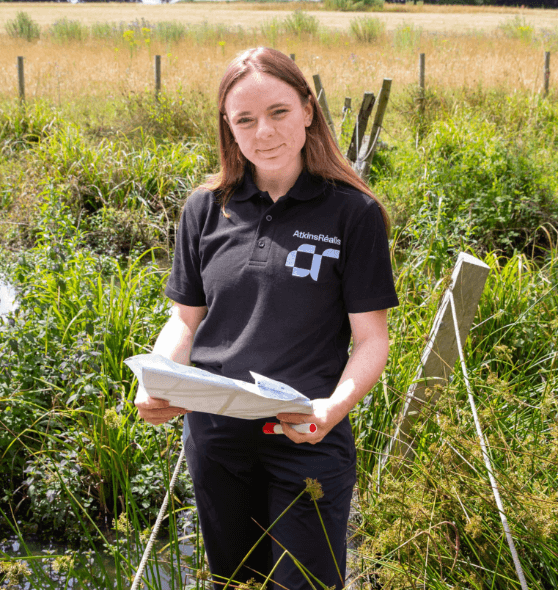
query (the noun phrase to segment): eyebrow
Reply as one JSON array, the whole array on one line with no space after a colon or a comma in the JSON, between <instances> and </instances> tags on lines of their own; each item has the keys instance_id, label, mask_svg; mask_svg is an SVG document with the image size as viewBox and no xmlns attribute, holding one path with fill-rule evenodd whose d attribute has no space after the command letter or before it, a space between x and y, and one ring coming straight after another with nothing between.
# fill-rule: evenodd
<instances>
[{"instance_id":1,"label":"eyebrow","mask_svg":"<svg viewBox=\"0 0 558 590\"><path fill-rule=\"evenodd\" d=\"M266 110L272 110L278 107L285 106L290 106L290 103L284 103L279 102L281 103L275 103L269 106ZM252 114L251 111L241 111L243 112L236 113L234 116L236 117L240 117Z\"/></svg>"}]
</instances>

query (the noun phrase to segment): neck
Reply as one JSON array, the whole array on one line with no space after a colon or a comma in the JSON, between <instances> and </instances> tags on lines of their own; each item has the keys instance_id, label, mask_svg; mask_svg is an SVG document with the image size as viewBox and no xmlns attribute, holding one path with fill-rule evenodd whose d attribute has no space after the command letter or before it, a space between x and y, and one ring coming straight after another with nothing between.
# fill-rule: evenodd
<instances>
[{"instance_id":1,"label":"neck","mask_svg":"<svg viewBox=\"0 0 558 590\"><path fill-rule=\"evenodd\" d=\"M274 171L263 171L256 168L254 181L257 187L262 191L268 192L272 200L275 202L281 197L285 195L296 182L302 170L302 165L286 174L284 170Z\"/></svg>"}]
</instances>

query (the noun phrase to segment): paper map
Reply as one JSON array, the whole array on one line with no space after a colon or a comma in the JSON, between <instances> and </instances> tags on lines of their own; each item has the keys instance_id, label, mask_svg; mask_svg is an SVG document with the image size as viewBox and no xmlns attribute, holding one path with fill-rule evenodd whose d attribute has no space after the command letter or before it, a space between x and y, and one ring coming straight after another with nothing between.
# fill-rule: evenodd
<instances>
[{"instance_id":1,"label":"paper map","mask_svg":"<svg viewBox=\"0 0 558 590\"><path fill-rule=\"evenodd\" d=\"M256 383L251 383L219 376L201 369L176 363L160 355L154 354L144 354L131 357L124 361L134 373L138 380L140 388L144 389L151 397L166 399L174 406L191 410L247 419L254 419L270 417L282 412L311 414L313 410L311 402L308 398L289 386L269 378L250 372Z\"/></svg>"}]
</instances>

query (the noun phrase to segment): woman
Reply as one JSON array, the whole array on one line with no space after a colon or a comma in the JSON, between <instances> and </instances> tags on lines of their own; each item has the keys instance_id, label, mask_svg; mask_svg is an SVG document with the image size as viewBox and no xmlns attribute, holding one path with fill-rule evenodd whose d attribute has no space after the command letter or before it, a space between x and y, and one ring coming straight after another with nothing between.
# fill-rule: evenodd
<instances>
[{"instance_id":1,"label":"woman","mask_svg":"<svg viewBox=\"0 0 558 590\"><path fill-rule=\"evenodd\" d=\"M366 186L344 160L333 141L314 94L295 63L276 49L259 48L246 51L228 66L219 88L220 173L187 199L179 228L174 263L165 293L175 302L172 315L158 338L153 352L232 378L252 381L249 370L286 383L312 399L313 414L278 414L285 435L269 436L261 431L266 420L249 421L197 412L188 414L190 435L185 443L208 560L216 588L229 578L260 536L304 488L306 478L318 479L325 495L317 502L331 546L331 550L312 499L305 493L278 522L235 577L236 581L260 580L272 570L276 588L306 589L311 587L288 552L324 584L342 589L344 582L347 520L355 477L355 450L348 413L380 377L388 355L387 309L398 304L393 285L386 232L387 217ZM140 415L156 425L185 412L160 399L136 399ZM316 423L316 433L300 434L289 424ZM352 355L347 357L351 333L353 340Z\"/></svg>"}]
</instances>

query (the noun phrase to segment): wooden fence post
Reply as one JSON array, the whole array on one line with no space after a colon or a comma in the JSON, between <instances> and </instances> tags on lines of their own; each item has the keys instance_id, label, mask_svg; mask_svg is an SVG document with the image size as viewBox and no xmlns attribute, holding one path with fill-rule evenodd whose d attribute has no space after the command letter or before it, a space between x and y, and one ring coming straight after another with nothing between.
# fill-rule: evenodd
<instances>
[{"instance_id":1,"label":"wooden fence post","mask_svg":"<svg viewBox=\"0 0 558 590\"><path fill-rule=\"evenodd\" d=\"M414 380L407 392L403 408L397 420L395 433L382 456L380 467L384 466L391 456L410 463L413 459L416 443L412 431L414 425L425 407L434 406L443 389L447 384L459 354L450 301L450 293L453 294L458 321L460 340L464 344L471 328L490 268L484 263L471 255L461 252L451 277L451 282L443 297L435 319ZM401 466L399 460L393 467L393 471L397 472Z\"/></svg>"},{"instance_id":2,"label":"wooden fence post","mask_svg":"<svg viewBox=\"0 0 558 590\"><path fill-rule=\"evenodd\" d=\"M550 71L550 53L548 50L546 53L545 51L544 70L544 96L547 96L549 91Z\"/></svg>"},{"instance_id":3,"label":"wooden fence post","mask_svg":"<svg viewBox=\"0 0 558 590\"><path fill-rule=\"evenodd\" d=\"M375 97L373 93L365 91L358 116L355 125L351 141L347 153L347 159L352 162L355 162L362 143L369 117L373 109L375 101Z\"/></svg>"},{"instance_id":4,"label":"wooden fence post","mask_svg":"<svg viewBox=\"0 0 558 590\"><path fill-rule=\"evenodd\" d=\"M355 171L363 178L368 174L370 165L374 155L382 126L384 117L389 99L391 88L392 80L384 78L378 99L378 104L374 120L368 141L363 141L354 167Z\"/></svg>"},{"instance_id":5,"label":"wooden fence post","mask_svg":"<svg viewBox=\"0 0 558 590\"><path fill-rule=\"evenodd\" d=\"M158 101L161 90L161 55L155 55L154 69L155 75L155 100Z\"/></svg>"},{"instance_id":6,"label":"wooden fence post","mask_svg":"<svg viewBox=\"0 0 558 590\"><path fill-rule=\"evenodd\" d=\"M345 97L344 102L343 111L343 115L347 113L352 107L352 101L351 97Z\"/></svg>"},{"instance_id":7,"label":"wooden fence post","mask_svg":"<svg viewBox=\"0 0 558 590\"><path fill-rule=\"evenodd\" d=\"M295 55L296 54L292 53L291 52L290 57L292 60L293 61L295 61Z\"/></svg>"},{"instance_id":8,"label":"wooden fence post","mask_svg":"<svg viewBox=\"0 0 558 590\"><path fill-rule=\"evenodd\" d=\"M321 82L320 76L321 75L317 74L313 76L314 83L319 104L322 110L325 117L333 138L336 144L338 145L335 128L333 121L326 98L325 91Z\"/></svg>"},{"instance_id":9,"label":"wooden fence post","mask_svg":"<svg viewBox=\"0 0 558 590\"><path fill-rule=\"evenodd\" d=\"M19 97L22 102L25 101L25 86L24 63L24 56L18 56L17 61L18 81Z\"/></svg>"},{"instance_id":10,"label":"wooden fence post","mask_svg":"<svg viewBox=\"0 0 558 590\"><path fill-rule=\"evenodd\" d=\"M419 56L419 110L422 114L424 112L425 104L425 53L420 53Z\"/></svg>"}]
</instances>

